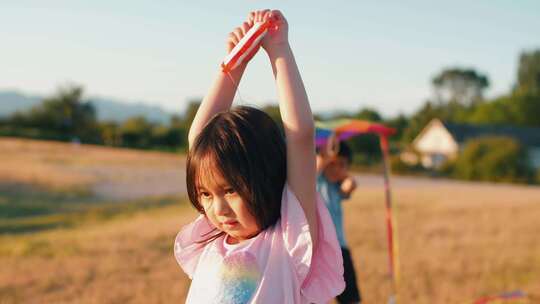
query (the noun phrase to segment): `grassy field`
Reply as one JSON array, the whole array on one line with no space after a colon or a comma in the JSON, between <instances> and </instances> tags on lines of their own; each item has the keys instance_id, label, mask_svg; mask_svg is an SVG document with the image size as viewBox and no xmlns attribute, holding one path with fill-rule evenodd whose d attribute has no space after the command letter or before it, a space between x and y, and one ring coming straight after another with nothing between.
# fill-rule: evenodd
<instances>
[{"instance_id":1,"label":"grassy field","mask_svg":"<svg viewBox=\"0 0 540 304\"><path fill-rule=\"evenodd\" d=\"M0 229L4 229L0 236L0 303L160 303L183 302L190 282L174 261L172 247L174 238L181 226L189 222L196 214L181 195L142 197L125 200L96 197L89 189L102 178L105 166L132 166L139 174L147 167L169 169L173 167L181 169L182 157L166 154L79 146L77 153L57 154L73 147L69 145L15 140L17 146L34 151L27 162L26 175L17 172L17 166L1 166L0 185ZM394 197L399 236L401 269L398 303L470 303L478 297L514 290L522 290L530 296L528 301L504 303L540 303L540 187L482 184L409 178L394 178ZM386 303L390 290L387 263L383 192L378 179L360 177L360 188L345 206L346 230L365 303ZM11 145L11 161L25 162L22 151L17 152L12 139L0 139L0 158L8 154L3 147ZM59 225L28 228L24 221L44 222L56 220ZM59 168L50 182L44 169ZM88 151L93 151L93 159L88 158ZM99 165L100 171L90 170Z\"/></svg>"},{"instance_id":2,"label":"grassy field","mask_svg":"<svg viewBox=\"0 0 540 304\"><path fill-rule=\"evenodd\" d=\"M183 178L184 156L155 152L144 152L86 145L81 145L10 138L0 138L0 158L2 162L0 169L0 234L29 232L61 227L72 227L80 223L129 214L137 210L169 205L178 200L178 194L183 192Z\"/></svg>"},{"instance_id":3,"label":"grassy field","mask_svg":"<svg viewBox=\"0 0 540 304\"><path fill-rule=\"evenodd\" d=\"M532 299L530 303L540 303L540 224L540 188L467 183L448 181L433 183L419 182L417 187L397 187L394 192L399 236L401 271L399 298L404 303L466 303L481 296L498 294L505 291L521 290L529 294ZM367 303L383 303L389 291L389 285L386 275L387 263L382 192L371 189L361 189L345 207L346 231L360 279L360 285Z\"/></svg>"}]
</instances>

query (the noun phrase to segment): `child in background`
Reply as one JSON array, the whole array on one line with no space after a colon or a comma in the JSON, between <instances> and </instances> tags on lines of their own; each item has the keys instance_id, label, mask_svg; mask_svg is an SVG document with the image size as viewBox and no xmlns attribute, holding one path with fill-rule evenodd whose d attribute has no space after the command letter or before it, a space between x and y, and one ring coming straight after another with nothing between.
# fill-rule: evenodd
<instances>
[{"instance_id":1,"label":"child in background","mask_svg":"<svg viewBox=\"0 0 540 304\"><path fill-rule=\"evenodd\" d=\"M343 226L342 201L349 198L356 188L356 182L348 173L349 168L352 161L352 152L348 145L344 142L335 142L335 138L331 137L328 146L318 150L317 157L317 190L321 195L325 202L335 226L342 253L344 269L345 289L337 298L338 303L360 303L361 299L360 293L358 289L355 271L350 252L345 239Z\"/></svg>"},{"instance_id":2,"label":"child in background","mask_svg":"<svg viewBox=\"0 0 540 304\"><path fill-rule=\"evenodd\" d=\"M314 124L307 96L288 41L288 23L279 11L264 10L251 13L246 21L229 35L227 46L229 52L256 22L272 21L273 25L260 44L268 55L274 74L279 97L280 111L285 131L286 143L277 126L270 117L261 111L250 107L241 107L230 109L236 88L249 60L259 49L254 49L241 66L235 69L228 75L220 71L214 84L200 105L189 132L189 149L186 177L189 198L192 204L201 214L196 220L182 229L176 237L174 250L177 261L192 281L185 303L326 303L344 289L342 257L332 221L324 204L316 192L316 174L314 132Z\"/></svg>"}]
</instances>

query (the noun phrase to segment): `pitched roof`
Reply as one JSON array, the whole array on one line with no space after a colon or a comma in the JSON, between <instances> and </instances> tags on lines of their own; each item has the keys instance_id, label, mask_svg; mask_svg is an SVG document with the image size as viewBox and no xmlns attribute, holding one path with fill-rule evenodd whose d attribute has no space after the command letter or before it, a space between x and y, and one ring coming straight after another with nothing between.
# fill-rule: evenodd
<instances>
[{"instance_id":1,"label":"pitched roof","mask_svg":"<svg viewBox=\"0 0 540 304\"><path fill-rule=\"evenodd\" d=\"M487 136L504 136L511 137L515 139L525 146L529 146L540 147L540 128L510 126L504 125L480 125L460 124L447 122L443 122L444 125L458 143L462 143L472 138Z\"/></svg>"}]
</instances>

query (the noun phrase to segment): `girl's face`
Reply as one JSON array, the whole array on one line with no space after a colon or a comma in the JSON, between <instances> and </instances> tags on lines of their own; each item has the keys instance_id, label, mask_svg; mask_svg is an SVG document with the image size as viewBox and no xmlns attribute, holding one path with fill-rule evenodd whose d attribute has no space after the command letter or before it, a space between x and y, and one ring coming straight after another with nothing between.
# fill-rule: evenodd
<instances>
[{"instance_id":1,"label":"girl's face","mask_svg":"<svg viewBox=\"0 0 540 304\"><path fill-rule=\"evenodd\" d=\"M245 202L241 197L227 182L221 175L217 174L210 175L206 174L201 179L198 189L199 201L204 210L207 217L215 227L230 236L229 241L236 243L248 239L257 235L260 230L255 218L248 209Z\"/></svg>"}]
</instances>

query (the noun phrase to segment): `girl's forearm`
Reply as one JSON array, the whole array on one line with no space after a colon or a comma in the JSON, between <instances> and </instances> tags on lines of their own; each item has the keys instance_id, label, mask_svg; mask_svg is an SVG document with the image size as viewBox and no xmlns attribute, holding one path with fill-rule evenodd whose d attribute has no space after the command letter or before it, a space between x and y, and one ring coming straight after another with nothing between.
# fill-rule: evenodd
<instances>
[{"instance_id":1,"label":"girl's forearm","mask_svg":"<svg viewBox=\"0 0 540 304\"><path fill-rule=\"evenodd\" d=\"M192 123L188 135L188 142L190 147L191 147L195 139L210 119L217 113L227 110L231 107L237 88L243 74L246 66L242 65L231 71L229 75L228 75L220 70L211 88L199 107Z\"/></svg>"},{"instance_id":2,"label":"girl's forearm","mask_svg":"<svg viewBox=\"0 0 540 304\"><path fill-rule=\"evenodd\" d=\"M311 110L305 88L302 80L293 53L288 43L274 48L268 51L278 91L281 117L284 125L287 138L290 139L313 141L314 131L314 124Z\"/></svg>"}]
</instances>

